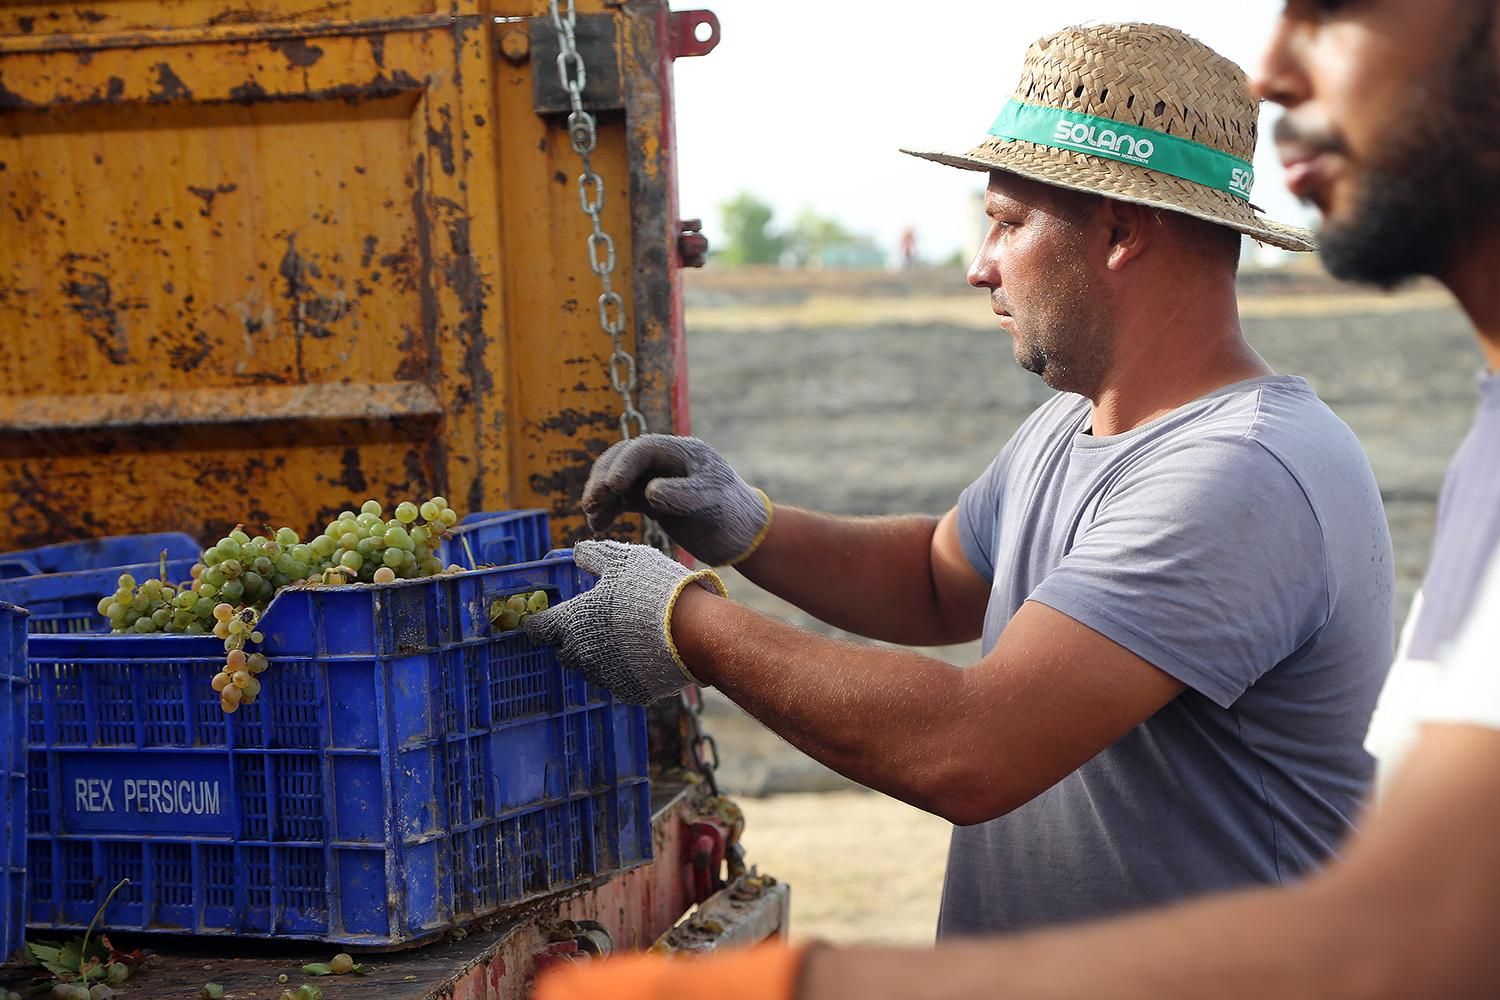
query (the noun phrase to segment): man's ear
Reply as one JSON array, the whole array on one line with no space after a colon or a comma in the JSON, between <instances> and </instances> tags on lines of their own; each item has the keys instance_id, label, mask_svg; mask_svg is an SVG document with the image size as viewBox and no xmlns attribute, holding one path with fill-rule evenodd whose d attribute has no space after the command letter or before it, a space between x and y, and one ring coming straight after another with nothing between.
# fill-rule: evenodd
<instances>
[{"instance_id":1,"label":"man's ear","mask_svg":"<svg viewBox=\"0 0 1500 1000\"><path fill-rule=\"evenodd\" d=\"M1136 204L1105 198L1103 202L1102 219L1109 232L1109 240L1106 259L1106 268L1116 271L1122 270L1144 252L1153 233L1159 229L1156 210Z\"/></svg>"}]
</instances>

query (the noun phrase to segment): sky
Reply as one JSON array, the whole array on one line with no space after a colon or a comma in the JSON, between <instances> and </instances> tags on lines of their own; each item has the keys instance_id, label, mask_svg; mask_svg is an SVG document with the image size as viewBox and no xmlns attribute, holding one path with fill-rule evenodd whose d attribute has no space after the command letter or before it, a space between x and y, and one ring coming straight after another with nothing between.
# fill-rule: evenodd
<instances>
[{"instance_id":1,"label":"sky","mask_svg":"<svg viewBox=\"0 0 1500 1000\"><path fill-rule=\"evenodd\" d=\"M775 206L775 224L789 225L804 209L831 217L893 250L906 227L915 229L921 255L934 261L972 252L977 237L975 197L984 187L984 176L905 156L898 147L965 150L979 143L1019 78L1025 50L1033 39L1064 26L1112 21L1149 21L1181 28L1253 73L1281 3L1277 0L1042 0L931 0L903 4L888 0L701 0L720 19L722 39L707 57L678 59L675 74L682 216L703 218L711 244L722 237L719 206L745 190ZM1287 194L1269 136L1277 109L1267 105L1262 111L1253 201L1275 219L1310 226L1315 214Z\"/></svg>"}]
</instances>

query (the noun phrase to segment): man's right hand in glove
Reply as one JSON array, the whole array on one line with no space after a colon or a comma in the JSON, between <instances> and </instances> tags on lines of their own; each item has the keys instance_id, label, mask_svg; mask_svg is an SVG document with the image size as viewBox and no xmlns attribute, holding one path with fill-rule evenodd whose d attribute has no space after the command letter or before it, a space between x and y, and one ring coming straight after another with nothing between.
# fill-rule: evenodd
<instances>
[{"instance_id":1,"label":"man's right hand in glove","mask_svg":"<svg viewBox=\"0 0 1500 1000\"><path fill-rule=\"evenodd\" d=\"M773 508L765 494L744 482L714 449L697 438L650 434L612 445L596 462L583 492L582 506L592 530L598 532L608 527L624 511L644 514L657 521L674 540L703 562L717 566L735 565L752 555L769 532Z\"/></svg>"}]
</instances>

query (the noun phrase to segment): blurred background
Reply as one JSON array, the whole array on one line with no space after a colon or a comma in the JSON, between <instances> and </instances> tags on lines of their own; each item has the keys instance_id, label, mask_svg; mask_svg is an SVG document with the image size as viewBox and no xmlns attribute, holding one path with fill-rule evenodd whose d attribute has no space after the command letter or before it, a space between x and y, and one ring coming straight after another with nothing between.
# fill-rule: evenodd
<instances>
[{"instance_id":1,"label":"blurred background","mask_svg":"<svg viewBox=\"0 0 1500 1000\"><path fill-rule=\"evenodd\" d=\"M883 2L843 5L766 0L714 0L724 39L711 57L677 64L682 213L702 216L713 250L705 270L687 273L689 381L694 432L719 448L744 476L781 502L844 513L944 512L1051 390L1013 364L1008 337L994 324L986 295L965 286L964 270L979 238L983 176L905 157L897 146L966 148L977 143L1009 95L1030 40L1059 27L1104 19L1154 21L1187 30L1252 72L1280 4L1262 0L1215 6L1191 0L1024 3L930 0L916 9ZM1396 548L1400 615L1421 578L1443 469L1472 416L1479 359L1467 324L1444 291L1423 283L1386 294L1330 281L1313 261L1247 243L1241 275L1242 314L1249 339L1278 371L1303 375L1360 437L1381 485ZM709 721L722 749L722 781L746 808L749 859L794 885L793 935L831 940L924 943L932 939L950 827L944 821L857 787L810 760L709 691ZM1315 215L1286 194L1268 137L1275 110L1263 111L1254 203L1282 221L1313 225ZM832 635L833 631L730 574L732 596L798 624ZM960 664L977 659L977 644L931 651Z\"/></svg>"}]
</instances>

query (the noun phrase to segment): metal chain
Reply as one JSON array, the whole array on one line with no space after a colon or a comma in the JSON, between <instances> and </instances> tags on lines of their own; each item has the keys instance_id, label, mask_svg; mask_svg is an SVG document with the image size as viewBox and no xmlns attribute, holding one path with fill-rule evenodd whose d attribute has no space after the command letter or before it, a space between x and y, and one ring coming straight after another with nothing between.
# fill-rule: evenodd
<instances>
[{"instance_id":1,"label":"metal chain","mask_svg":"<svg viewBox=\"0 0 1500 1000\"><path fill-rule=\"evenodd\" d=\"M601 217L605 199L604 179L593 169L592 154L597 145L597 123L594 115L584 109L582 99L588 71L576 44L576 14L574 0L549 0L550 18L560 40L557 68L560 82L569 95L571 111L566 122L571 146L583 164L578 180L579 205L593 227L587 241L590 268L600 280L602 290L598 298L599 327L611 338L612 352L608 361L609 381L623 403L618 425L624 440L649 432L647 421L634 402L637 379L636 359L624 346L625 314L623 297L612 287L616 256L614 240L603 228ZM684 692L682 700L689 727L689 755L712 796L720 795L715 771L719 763L717 743L701 728L701 708ZM656 522L644 518L644 542L670 554L671 540ZM731 870L743 868L743 851L736 842L730 853Z\"/></svg>"},{"instance_id":2,"label":"metal chain","mask_svg":"<svg viewBox=\"0 0 1500 1000\"><path fill-rule=\"evenodd\" d=\"M635 357L624 347L625 309L624 299L612 286L617 257L613 238L605 231L601 218L605 200L604 179L593 169L592 158L598 139L596 117L583 108L582 96L587 82L587 67L576 45L576 14L574 0L549 0L550 17L561 43L556 65L560 82L569 95L571 111L566 122L571 146L583 164L578 182L579 206L591 222L592 230L586 241L590 267L599 279L602 290L597 301L599 326L611 338L612 352L608 360L609 380L623 403L618 425L624 441L650 432L645 415L636 407L637 365ZM644 541L663 551L670 552L671 540L656 522L644 518Z\"/></svg>"}]
</instances>

